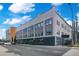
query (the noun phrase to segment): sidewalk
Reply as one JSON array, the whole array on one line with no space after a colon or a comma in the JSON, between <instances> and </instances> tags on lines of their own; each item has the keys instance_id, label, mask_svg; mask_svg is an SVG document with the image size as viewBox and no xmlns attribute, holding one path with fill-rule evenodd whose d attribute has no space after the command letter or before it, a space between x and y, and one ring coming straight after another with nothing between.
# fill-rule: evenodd
<instances>
[{"instance_id":1,"label":"sidewalk","mask_svg":"<svg viewBox=\"0 0 79 59\"><path fill-rule=\"evenodd\" d=\"M72 47L72 49L68 51L68 52L63 55L64 56L79 56L79 47Z\"/></svg>"},{"instance_id":2,"label":"sidewalk","mask_svg":"<svg viewBox=\"0 0 79 59\"><path fill-rule=\"evenodd\" d=\"M0 45L0 56L20 56L11 52L8 52L8 49L5 48Z\"/></svg>"}]
</instances>

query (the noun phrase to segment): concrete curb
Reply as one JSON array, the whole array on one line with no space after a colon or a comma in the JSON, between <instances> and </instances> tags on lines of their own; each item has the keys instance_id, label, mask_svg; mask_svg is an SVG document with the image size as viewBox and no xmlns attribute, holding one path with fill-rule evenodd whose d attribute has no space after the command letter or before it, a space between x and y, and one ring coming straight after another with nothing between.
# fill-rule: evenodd
<instances>
[{"instance_id":1,"label":"concrete curb","mask_svg":"<svg viewBox=\"0 0 79 59\"><path fill-rule=\"evenodd\" d=\"M79 48L77 47L72 47L69 51L62 55L63 56L79 56Z\"/></svg>"},{"instance_id":2,"label":"concrete curb","mask_svg":"<svg viewBox=\"0 0 79 59\"><path fill-rule=\"evenodd\" d=\"M0 56L18 56L20 55L10 52L6 52L9 50L4 47L0 45Z\"/></svg>"}]
</instances>

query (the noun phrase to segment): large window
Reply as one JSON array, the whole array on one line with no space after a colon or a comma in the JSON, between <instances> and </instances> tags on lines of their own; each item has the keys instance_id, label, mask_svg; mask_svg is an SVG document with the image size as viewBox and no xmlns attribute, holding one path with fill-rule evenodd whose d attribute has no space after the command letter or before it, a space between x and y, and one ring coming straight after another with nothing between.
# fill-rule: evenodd
<instances>
[{"instance_id":1,"label":"large window","mask_svg":"<svg viewBox=\"0 0 79 59\"><path fill-rule=\"evenodd\" d=\"M57 19L57 25L60 26L60 23Z\"/></svg>"},{"instance_id":2,"label":"large window","mask_svg":"<svg viewBox=\"0 0 79 59\"><path fill-rule=\"evenodd\" d=\"M52 18L50 18L46 20L45 23L45 35L52 35L52 25L53 21L52 23Z\"/></svg>"},{"instance_id":3,"label":"large window","mask_svg":"<svg viewBox=\"0 0 79 59\"><path fill-rule=\"evenodd\" d=\"M35 27L31 26L29 27L28 28L28 37L33 37L34 35L34 28Z\"/></svg>"},{"instance_id":4,"label":"large window","mask_svg":"<svg viewBox=\"0 0 79 59\"><path fill-rule=\"evenodd\" d=\"M70 32L70 30L71 29L67 28L67 31Z\"/></svg>"},{"instance_id":5,"label":"large window","mask_svg":"<svg viewBox=\"0 0 79 59\"><path fill-rule=\"evenodd\" d=\"M65 31L67 29L66 25L65 27Z\"/></svg>"},{"instance_id":6,"label":"large window","mask_svg":"<svg viewBox=\"0 0 79 59\"><path fill-rule=\"evenodd\" d=\"M26 28L24 29L23 30L23 38L27 38L27 28Z\"/></svg>"},{"instance_id":7,"label":"large window","mask_svg":"<svg viewBox=\"0 0 79 59\"><path fill-rule=\"evenodd\" d=\"M16 37L18 39L22 39L22 30L18 31L17 30Z\"/></svg>"},{"instance_id":8,"label":"large window","mask_svg":"<svg viewBox=\"0 0 79 59\"><path fill-rule=\"evenodd\" d=\"M48 19L45 21L45 25L47 25L52 24L52 20L50 20L53 18L49 18L51 19Z\"/></svg>"},{"instance_id":9,"label":"large window","mask_svg":"<svg viewBox=\"0 0 79 59\"><path fill-rule=\"evenodd\" d=\"M43 22L41 22L35 25L35 36L43 36Z\"/></svg>"},{"instance_id":10,"label":"large window","mask_svg":"<svg viewBox=\"0 0 79 59\"><path fill-rule=\"evenodd\" d=\"M61 24L61 27L64 28L64 24Z\"/></svg>"}]
</instances>

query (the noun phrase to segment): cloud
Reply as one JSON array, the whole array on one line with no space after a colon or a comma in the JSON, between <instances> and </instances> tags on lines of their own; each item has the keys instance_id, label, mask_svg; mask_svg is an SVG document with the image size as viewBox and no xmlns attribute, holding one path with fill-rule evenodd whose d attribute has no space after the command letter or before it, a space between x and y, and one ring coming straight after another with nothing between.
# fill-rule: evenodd
<instances>
[{"instance_id":1,"label":"cloud","mask_svg":"<svg viewBox=\"0 0 79 59\"><path fill-rule=\"evenodd\" d=\"M18 18L6 19L7 20L2 23L4 24L15 25L23 22L27 22L31 20L31 17L29 16L24 16L20 18Z\"/></svg>"},{"instance_id":2,"label":"cloud","mask_svg":"<svg viewBox=\"0 0 79 59\"><path fill-rule=\"evenodd\" d=\"M15 3L13 4L9 7L9 10L13 12L14 13L24 13L31 12L35 10L34 6L36 5L32 3Z\"/></svg>"},{"instance_id":3,"label":"cloud","mask_svg":"<svg viewBox=\"0 0 79 59\"><path fill-rule=\"evenodd\" d=\"M79 19L79 13L78 13L76 15Z\"/></svg>"},{"instance_id":4,"label":"cloud","mask_svg":"<svg viewBox=\"0 0 79 59\"><path fill-rule=\"evenodd\" d=\"M70 25L72 25L72 20L71 22L70 18L65 17L64 20Z\"/></svg>"},{"instance_id":5,"label":"cloud","mask_svg":"<svg viewBox=\"0 0 79 59\"><path fill-rule=\"evenodd\" d=\"M9 24L13 24L20 23L22 21L16 18L13 18L9 23Z\"/></svg>"},{"instance_id":6,"label":"cloud","mask_svg":"<svg viewBox=\"0 0 79 59\"><path fill-rule=\"evenodd\" d=\"M72 25L72 21L71 20L67 20L67 23L70 25Z\"/></svg>"},{"instance_id":7,"label":"cloud","mask_svg":"<svg viewBox=\"0 0 79 59\"><path fill-rule=\"evenodd\" d=\"M4 24L8 24L10 21L10 19L5 19L7 20L2 23Z\"/></svg>"},{"instance_id":8,"label":"cloud","mask_svg":"<svg viewBox=\"0 0 79 59\"><path fill-rule=\"evenodd\" d=\"M6 38L6 30L7 29L3 28L1 29L0 30L0 39L5 38Z\"/></svg>"},{"instance_id":9,"label":"cloud","mask_svg":"<svg viewBox=\"0 0 79 59\"><path fill-rule=\"evenodd\" d=\"M1 6L0 4L0 10L4 9L3 8L2 4Z\"/></svg>"},{"instance_id":10,"label":"cloud","mask_svg":"<svg viewBox=\"0 0 79 59\"><path fill-rule=\"evenodd\" d=\"M78 23L78 27L79 25L79 12L76 14L78 22L77 20Z\"/></svg>"},{"instance_id":11,"label":"cloud","mask_svg":"<svg viewBox=\"0 0 79 59\"><path fill-rule=\"evenodd\" d=\"M59 6L63 4L64 3L51 3L55 6Z\"/></svg>"},{"instance_id":12,"label":"cloud","mask_svg":"<svg viewBox=\"0 0 79 59\"><path fill-rule=\"evenodd\" d=\"M65 21L69 20L69 18L64 18Z\"/></svg>"},{"instance_id":13,"label":"cloud","mask_svg":"<svg viewBox=\"0 0 79 59\"><path fill-rule=\"evenodd\" d=\"M28 22L29 21L32 19L30 16L23 16L21 19L24 21Z\"/></svg>"},{"instance_id":14,"label":"cloud","mask_svg":"<svg viewBox=\"0 0 79 59\"><path fill-rule=\"evenodd\" d=\"M16 18L11 19L13 20L9 19L5 19L7 20L2 23L5 24L11 24L9 25L15 24L20 22L22 21Z\"/></svg>"}]
</instances>

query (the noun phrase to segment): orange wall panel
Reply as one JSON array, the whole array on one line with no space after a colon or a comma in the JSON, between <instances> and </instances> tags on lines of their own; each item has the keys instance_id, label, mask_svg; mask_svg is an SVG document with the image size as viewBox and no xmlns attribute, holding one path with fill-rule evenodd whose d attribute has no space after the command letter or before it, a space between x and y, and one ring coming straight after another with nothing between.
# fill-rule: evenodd
<instances>
[{"instance_id":1,"label":"orange wall panel","mask_svg":"<svg viewBox=\"0 0 79 59\"><path fill-rule=\"evenodd\" d=\"M16 36L16 28L15 27L11 27L9 31L11 38L13 38L13 40Z\"/></svg>"}]
</instances>

